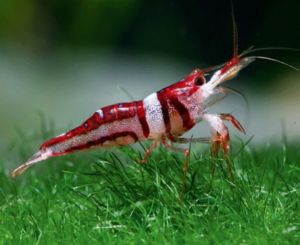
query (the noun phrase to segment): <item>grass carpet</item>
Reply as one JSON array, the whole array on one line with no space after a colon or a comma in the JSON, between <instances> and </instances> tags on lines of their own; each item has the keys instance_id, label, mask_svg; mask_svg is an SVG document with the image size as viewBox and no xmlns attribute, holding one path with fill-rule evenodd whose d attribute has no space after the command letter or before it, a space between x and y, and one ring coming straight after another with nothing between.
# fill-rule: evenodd
<instances>
[{"instance_id":1,"label":"grass carpet","mask_svg":"<svg viewBox=\"0 0 300 245\"><path fill-rule=\"evenodd\" d=\"M14 180L8 176L8 168L5 164L5 153L0 161L0 244L68 244L72 243L81 244L228 244L297 244L300 240L300 207L299 203L300 187L300 151L297 145L271 145L251 147L234 142L231 160L234 165L235 183L231 183L225 162L220 158L215 176L211 178L210 169L211 158L209 148L193 144L184 205L180 205L178 200L182 183L183 169L183 154L168 151L161 147L154 152L147 165L138 165L135 160L142 157L143 150L137 150L131 147L126 147L109 151L97 151L75 154L50 160L31 168L25 174ZM34 153L32 145L37 145L32 139L30 145L19 147L15 146L8 154L14 153L19 163Z\"/></svg>"}]
</instances>

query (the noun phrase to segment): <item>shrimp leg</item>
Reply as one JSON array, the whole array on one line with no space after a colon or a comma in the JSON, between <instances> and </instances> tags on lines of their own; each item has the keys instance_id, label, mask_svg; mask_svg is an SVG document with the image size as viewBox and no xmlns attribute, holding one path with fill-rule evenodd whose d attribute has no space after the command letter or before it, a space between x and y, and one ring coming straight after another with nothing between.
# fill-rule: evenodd
<instances>
[{"instance_id":1,"label":"shrimp leg","mask_svg":"<svg viewBox=\"0 0 300 245\"><path fill-rule=\"evenodd\" d=\"M222 114L218 115L210 114L205 114L203 118L205 120L210 124L212 133L212 142L213 140L212 149L212 155L213 159L212 164L212 174L214 174L216 166L216 164L215 159L219 152L221 145L222 147L226 164L232 181L234 181L234 177L231 164L228 155L230 147L230 140L229 131L227 127L224 123L223 120L225 120L229 121L240 131L244 133L245 133L245 131L241 124L231 115L229 114Z\"/></svg>"}]
</instances>

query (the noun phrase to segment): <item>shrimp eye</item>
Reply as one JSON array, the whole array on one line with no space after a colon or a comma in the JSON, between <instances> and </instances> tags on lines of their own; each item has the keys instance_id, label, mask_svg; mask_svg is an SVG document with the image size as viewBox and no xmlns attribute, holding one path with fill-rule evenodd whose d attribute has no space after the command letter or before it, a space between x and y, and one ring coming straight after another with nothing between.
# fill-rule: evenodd
<instances>
[{"instance_id":1,"label":"shrimp eye","mask_svg":"<svg viewBox=\"0 0 300 245\"><path fill-rule=\"evenodd\" d=\"M88 125L89 126L87 122L86 121L83 125L85 129L88 129Z\"/></svg>"},{"instance_id":2,"label":"shrimp eye","mask_svg":"<svg viewBox=\"0 0 300 245\"><path fill-rule=\"evenodd\" d=\"M204 76L200 76L196 78L195 81L195 85L201 86L202 85L205 83L205 79Z\"/></svg>"}]
</instances>

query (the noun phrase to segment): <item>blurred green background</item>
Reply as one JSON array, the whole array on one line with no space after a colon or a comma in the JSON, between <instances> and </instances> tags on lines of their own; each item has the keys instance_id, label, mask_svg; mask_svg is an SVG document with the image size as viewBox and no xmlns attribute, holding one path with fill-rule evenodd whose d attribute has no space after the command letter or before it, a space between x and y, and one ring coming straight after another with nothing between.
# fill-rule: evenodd
<instances>
[{"instance_id":1,"label":"blurred green background","mask_svg":"<svg viewBox=\"0 0 300 245\"><path fill-rule=\"evenodd\" d=\"M222 62L232 54L232 25L230 16L231 8L229 0L209 1L194 0L186 1L171 0L161 1L126 0L89 0L83 1L39 0L11 0L7 1L2 0L0 12L0 35L3 46L7 45L14 49L26 49L31 55L42 56L67 49L71 52L82 50L106 51L139 55L143 53L147 55L157 54L170 56L173 58L197 61L203 59L208 63ZM256 0L250 2L240 1L234 1L235 13L239 30L241 49L247 49L250 45L263 46L288 46L297 47L299 43L299 1L293 0L288 0L284 2L277 0L262 1Z\"/></svg>"},{"instance_id":2,"label":"blurred green background","mask_svg":"<svg viewBox=\"0 0 300 245\"><path fill-rule=\"evenodd\" d=\"M48 120L53 120L59 133L80 123L99 107L109 104L128 100L128 96L116 86L121 86L128 90L136 99L141 99L148 94L183 78L193 69L198 67L202 68L224 62L232 57L232 33L231 8L229 0L219 1L196 0L192 1L167 0L163 1L129 0L87 0L83 1L41 0L0 0L0 113L1 117L0 138L0 150L6 150L10 142L18 136L16 128L29 133L39 128L41 113ZM299 102L300 94L299 73L277 64L263 61L258 61L242 72L238 78L229 83L231 87L239 89L249 98L251 113L245 113L245 107L239 98L234 96L221 103L215 110L226 112L233 112L246 126L250 135L254 135L255 139L264 141L280 136L283 129L291 137L299 136ZM261 1L234 1L234 5L239 34L239 50L244 50L253 44L257 47L278 46L299 48L300 1L294 0L281 1L277 0ZM299 53L293 52L268 51L260 54L281 59L296 66L300 64ZM206 134L207 129L197 129L197 134Z\"/></svg>"}]
</instances>

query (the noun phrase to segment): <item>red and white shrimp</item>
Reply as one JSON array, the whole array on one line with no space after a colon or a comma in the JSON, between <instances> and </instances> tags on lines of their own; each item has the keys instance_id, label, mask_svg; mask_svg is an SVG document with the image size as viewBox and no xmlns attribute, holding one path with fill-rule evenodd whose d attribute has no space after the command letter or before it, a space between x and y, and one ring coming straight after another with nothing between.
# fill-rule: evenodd
<instances>
[{"instance_id":1,"label":"red and white shrimp","mask_svg":"<svg viewBox=\"0 0 300 245\"><path fill-rule=\"evenodd\" d=\"M196 69L184 79L157 92L151 94L143 100L126 103L120 103L104 107L98 110L89 118L84 123L68 132L51 139L42 144L38 152L24 164L13 171L11 175L14 177L21 174L29 167L36 163L49 158L64 155L76 151L99 147L109 147L126 145L149 139L154 141L153 145L147 152L142 162L146 162L152 150L157 146L158 142L162 142L165 146L172 147L167 141L174 142L184 143L190 140L179 137L188 131L197 123L204 120L210 124L213 134L212 138L214 155L218 152L219 145L223 144L224 153L227 155L229 148L229 133L227 128L224 123L224 120L228 120L241 131L245 132L240 123L231 114L209 114L206 103L211 96L217 93L223 93L227 92L218 85L234 76L243 68L255 59L247 57L243 58L236 56L213 74L210 80L206 83L205 75L204 71ZM192 141L203 141L208 140L205 138L199 138Z\"/></svg>"},{"instance_id":2,"label":"red and white shrimp","mask_svg":"<svg viewBox=\"0 0 300 245\"><path fill-rule=\"evenodd\" d=\"M39 151L32 156L28 161L14 170L11 174L14 177L18 176L31 166L41 161L54 157L68 154L80 150L84 150L94 148L105 148L132 144L138 141L149 140L153 140L153 144L147 151L144 158L140 163L146 163L151 153L157 146L159 142L169 148L185 152L186 158L184 166L184 184L188 165L189 150L173 146L173 143L206 142L212 142L212 156L215 157L222 146L231 177L233 178L230 162L228 156L230 146L229 130L223 121L230 121L240 132L245 133L245 131L237 119L230 114L210 114L208 110L210 105L219 100L214 99L214 95L221 94L225 97L229 91L220 85L224 82L236 76L238 72L256 59L265 59L281 63L297 70L298 69L280 61L268 57L258 56L245 56L249 53L268 49L278 49L272 48L251 49L239 55L237 51L237 34L234 19L234 52L232 59L217 68L209 68L204 70L196 69L184 79L148 96L142 100L132 102L120 103L104 107L98 110L89 118L84 123L68 132L51 139L41 145ZM192 138L194 139L182 138L181 136L192 128L200 121L206 121L210 126L212 134L211 138ZM210 79L206 82L206 74L212 73ZM213 173L215 167L213 163Z\"/></svg>"}]
</instances>

